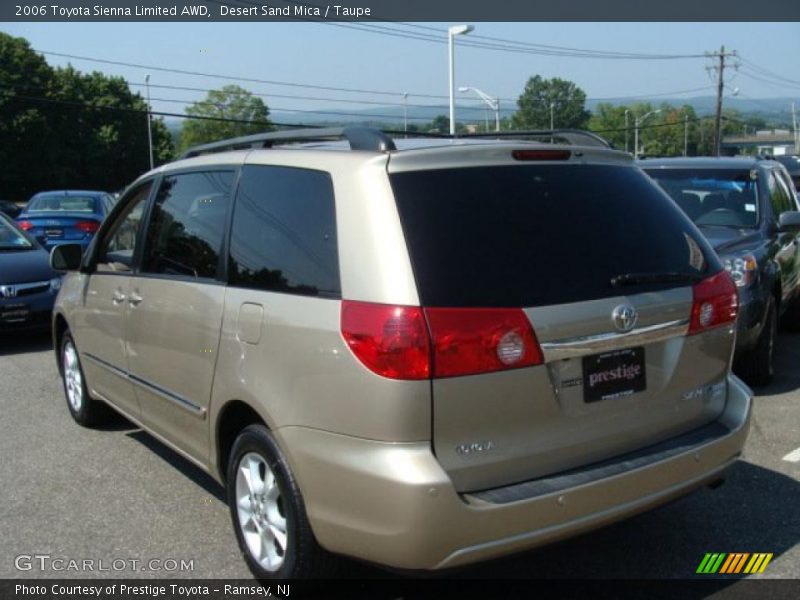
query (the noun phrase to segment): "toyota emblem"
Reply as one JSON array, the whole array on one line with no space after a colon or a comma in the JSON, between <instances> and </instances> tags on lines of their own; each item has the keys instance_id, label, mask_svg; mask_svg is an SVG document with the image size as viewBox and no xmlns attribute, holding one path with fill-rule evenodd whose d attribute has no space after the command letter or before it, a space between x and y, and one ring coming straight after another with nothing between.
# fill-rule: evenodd
<instances>
[{"instance_id":1,"label":"toyota emblem","mask_svg":"<svg viewBox=\"0 0 800 600\"><path fill-rule=\"evenodd\" d=\"M629 332L634 328L638 320L638 313L630 304L623 304L616 307L612 312L612 320L616 329L622 332Z\"/></svg>"}]
</instances>

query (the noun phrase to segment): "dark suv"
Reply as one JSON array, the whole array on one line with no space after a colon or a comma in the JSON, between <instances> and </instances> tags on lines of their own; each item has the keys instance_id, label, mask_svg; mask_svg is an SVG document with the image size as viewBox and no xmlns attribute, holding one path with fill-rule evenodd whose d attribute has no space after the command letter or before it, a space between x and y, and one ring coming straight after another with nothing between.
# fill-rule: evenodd
<instances>
[{"instance_id":1,"label":"dark suv","mask_svg":"<svg viewBox=\"0 0 800 600\"><path fill-rule=\"evenodd\" d=\"M735 368L750 384L761 385L768 383L773 375L773 352L778 317L783 316L786 324L792 326L800 324L800 312L797 299L800 292L800 249L797 242L800 229L800 208L790 176L784 167L776 161L753 158L678 158L640 161L640 165L675 201L694 222L715 248L739 288L740 302Z\"/></svg>"}]
</instances>

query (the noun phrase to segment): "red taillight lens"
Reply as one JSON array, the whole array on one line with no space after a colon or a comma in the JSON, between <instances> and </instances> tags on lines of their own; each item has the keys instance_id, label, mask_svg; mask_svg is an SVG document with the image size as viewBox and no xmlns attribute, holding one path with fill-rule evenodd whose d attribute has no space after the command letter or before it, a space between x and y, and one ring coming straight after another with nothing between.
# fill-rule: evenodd
<instances>
[{"instance_id":1,"label":"red taillight lens","mask_svg":"<svg viewBox=\"0 0 800 600\"><path fill-rule=\"evenodd\" d=\"M75 224L74 226L77 230L88 233L95 233L99 228L99 223L95 221L82 221Z\"/></svg>"},{"instance_id":2,"label":"red taillight lens","mask_svg":"<svg viewBox=\"0 0 800 600\"><path fill-rule=\"evenodd\" d=\"M524 161L540 161L561 160L565 160L569 159L571 155L571 151L567 150L535 149L527 149L523 150L512 150L512 156L515 160Z\"/></svg>"},{"instance_id":3,"label":"red taillight lens","mask_svg":"<svg viewBox=\"0 0 800 600\"><path fill-rule=\"evenodd\" d=\"M34 226L33 223L27 220L23 220L23 221L18 222L18 225L22 230L27 231L31 230Z\"/></svg>"},{"instance_id":4,"label":"red taillight lens","mask_svg":"<svg viewBox=\"0 0 800 600\"><path fill-rule=\"evenodd\" d=\"M736 287L729 274L725 270L694 285L693 290L693 303L689 331L689 335L694 334L734 322L738 311L738 295Z\"/></svg>"},{"instance_id":5,"label":"red taillight lens","mask_svg":"<svg viewBox=\"0 0 800 600\"><path fill-rule=\"evenodd\" d=\"M445 377L490 372L539 364L543 362L542 353L529 320L521 309L467 308L425 308L425 314L432 334L434 377Z\"/></svg>"},{"instance_id":6,"label":"red taillight lens","mask_svg":"<svg viewBox=\"0 0 800 600\"><path fill-rule=\"evenodd\" d=\"M374 372L387 378L413 380L430 378L430 344L428 331L422 309L418 307L398 306L349 301L343 301L341 311L341 329L343 337L356 357L367 367Z\"/></svg>"}]
</instances>

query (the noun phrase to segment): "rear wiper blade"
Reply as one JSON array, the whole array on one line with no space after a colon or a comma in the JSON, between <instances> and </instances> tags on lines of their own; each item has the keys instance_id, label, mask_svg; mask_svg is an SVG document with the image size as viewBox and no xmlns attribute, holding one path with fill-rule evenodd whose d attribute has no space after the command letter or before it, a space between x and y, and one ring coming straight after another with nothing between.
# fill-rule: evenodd
<instances>
[{"instance_id":1,"label":"rear wiper blade","mask_svg":"<svg viewBox=\"0 0 800 600\"><path fill-rule=\"evenodd\" d=\"M676 272L656 272L648 273L629 273L621 274L611 278L610 282L613 287L619 287L627 285L657 283L695 283L702 280L703 276L699 274L684 273Z\"/></svg>"}]
</instances>

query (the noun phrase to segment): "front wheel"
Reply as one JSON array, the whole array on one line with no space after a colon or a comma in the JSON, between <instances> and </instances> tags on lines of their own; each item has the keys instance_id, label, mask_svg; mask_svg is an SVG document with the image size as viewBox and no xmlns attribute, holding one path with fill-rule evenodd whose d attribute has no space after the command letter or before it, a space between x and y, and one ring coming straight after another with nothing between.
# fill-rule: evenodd
<instances>
[{"instance_id":1,"label":"front wheel","mask_svg":"<svg viewBox=\"0 0 800 600\"><path fill-rule=\"evenodd\" d=\"M755 386L768 385L774 376L774 347L777 334L777 313L774 299L770 297L767 307L765 322L754 349L742 356L738 362L741 376L748 383Z\"/></svg>"},{"instance_id":2,"label":"front wheel","mask_svg":"<svg viewBox=\"0 0 800 600\"><path fill-rule=\"evenodd\" d=\"M68 330L62 337L60 357L62 377L68 409L73 419L79 424L86 427L97 425L107 416L106 407L90 397L83 373L77 348L71 335Z\"/></svg>"},{"instance_id":3,"label":"front wheel","mask_svg":"<svg viewBox=\"0 0 800 600\"><path fill-rule=\"evenodd\" d=\"M240 548L251 571L258 579L310 578L328 576L333 572L334 558L318 545L308 521L302 496L284 456L268 430L263 425L250 425L243 430L236 440L232 449L226 477L227 496L236 535Z\"/></svg>"}]
</instances>

